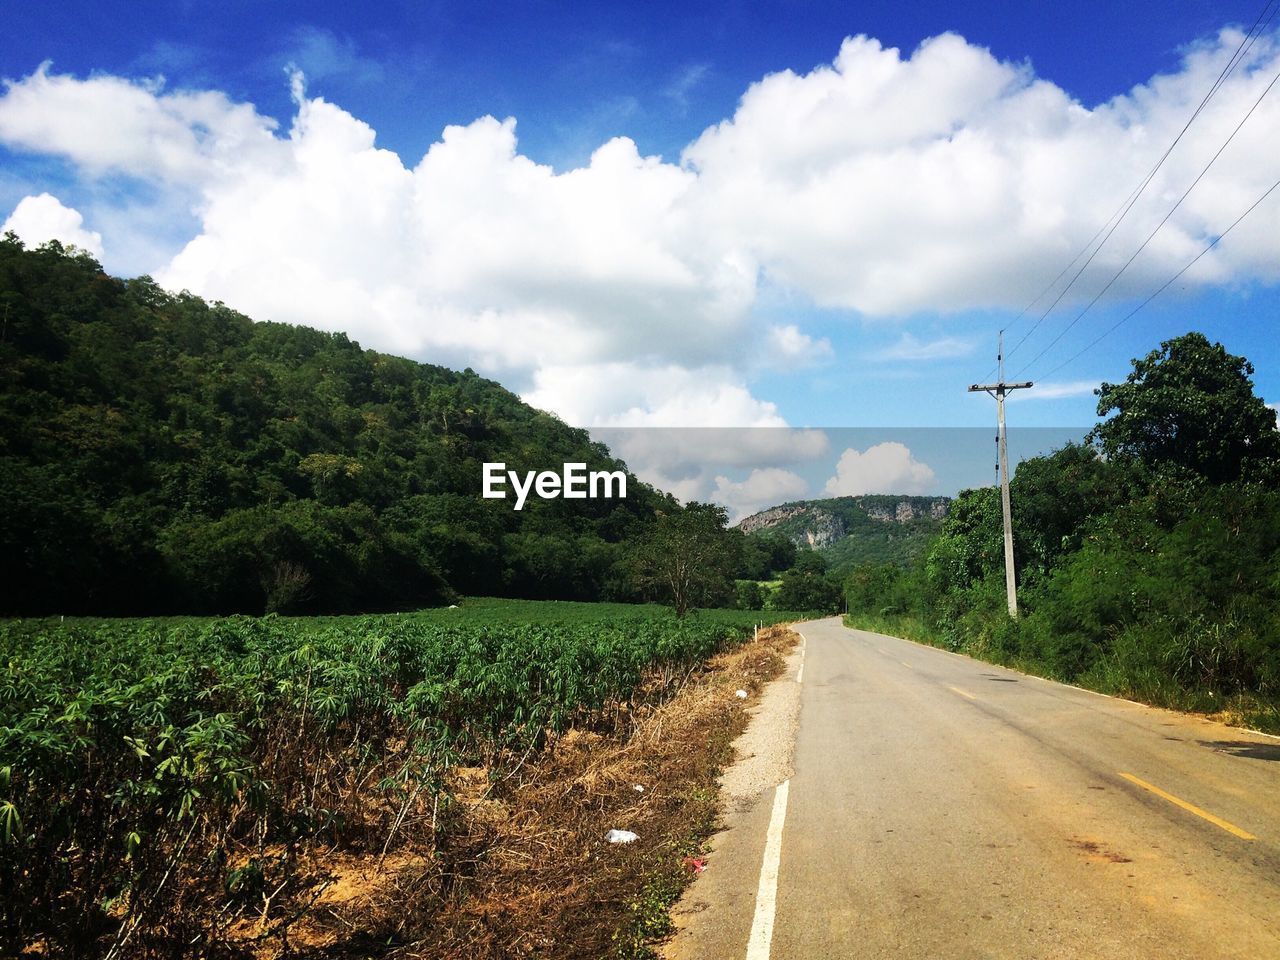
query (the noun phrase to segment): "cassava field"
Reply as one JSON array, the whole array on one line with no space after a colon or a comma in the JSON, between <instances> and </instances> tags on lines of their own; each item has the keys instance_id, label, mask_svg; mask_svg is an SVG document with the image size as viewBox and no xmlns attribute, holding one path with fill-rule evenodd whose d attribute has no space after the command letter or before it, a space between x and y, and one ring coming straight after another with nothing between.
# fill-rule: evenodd
<instances>
[{"instance_id":1,"label":"cassava field","mask_svg":"<svg viewBox=\"0 0 1280 960\"><path fill-rule=\"evenodd\" d=\"M390 897L430 915L445 900L462 898L487 851L458 798L467 793L470 810L515 788L527 772L557 747L587 737L624 746L641 716L661 708L715 655L752 636L755 623L795 618L778 612L701 611L679 620L660 606L492 601L409 614L353 617L11 620L0 623L0 922L0 955L111 957L166 956L272 956L307 947L289 938L317 903L332 903L335 867L360 864L360 876L393 871L399 886ZM416 924L403 915L381 943L355 942L360 956L413 947Z\"/></svg>"}]
</instances>

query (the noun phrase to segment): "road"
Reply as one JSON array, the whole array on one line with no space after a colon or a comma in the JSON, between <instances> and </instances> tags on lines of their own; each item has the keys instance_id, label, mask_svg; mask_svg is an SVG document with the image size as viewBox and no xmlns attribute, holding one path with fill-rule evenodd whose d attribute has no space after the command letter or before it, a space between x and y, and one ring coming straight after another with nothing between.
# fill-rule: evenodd
<instances>
[{"instance_id":1,"label":"road","mask_svg":"<svg viewBox=\"0 0 1280 960\"><path fill-rule=\"evenodd\" d=\"M665 954L670 958L1029 958L1280 958L1280 740L1207 721L1106 697L891 637L847 629L836 618L800 624L804 654L779 683L800 683L800 712L792 776L733 819L676 915L682 930Z\"/></svg>"}]
</instances>

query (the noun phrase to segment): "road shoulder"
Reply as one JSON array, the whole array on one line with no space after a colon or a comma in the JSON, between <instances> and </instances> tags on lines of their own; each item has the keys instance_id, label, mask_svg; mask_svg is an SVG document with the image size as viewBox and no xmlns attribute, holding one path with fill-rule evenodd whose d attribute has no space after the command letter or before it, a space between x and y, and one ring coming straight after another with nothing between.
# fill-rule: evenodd
<instances>
[{"instance_id":1,"label":"road shoulder","mask_svg":"<svg viewBox=\"0 0 1280 960\"><path fill-rule=\"evenodd\" d=\"M710 839L706 871L689 886L671 912L676 932L660 953L667 960L715 960L720 957L741 957L746 949L755 913L757 886L776 787L792 777L800 710L805 642L802 638L788 657L782 675L761 689L746 729L732 744L737 758L720 777L722 828Z\"/></svg>"}]
</instances>

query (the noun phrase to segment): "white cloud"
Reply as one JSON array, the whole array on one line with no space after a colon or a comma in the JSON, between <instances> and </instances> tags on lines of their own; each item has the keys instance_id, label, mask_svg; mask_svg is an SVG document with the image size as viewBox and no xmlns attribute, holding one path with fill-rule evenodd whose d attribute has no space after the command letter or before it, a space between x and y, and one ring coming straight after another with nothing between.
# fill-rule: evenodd
<instances>
[{"instance_id":1,"label":"white cloud","mask_svg":"<svg viewBox=\"0 0 1280 960\"><path fill-rule=\"evenodd\" d=\"M831 496L852 496L877 493L909 495L931 493L936 481L934 471L926 464L915 459L906 445L896 442L885 442L869 447L865 452L850 448L845 450L836 465L836 474L825 483L824 491Z\"/></svg>"},{"instance_id":2,"label":"white cloud","mask_svg":"<svg viewBox=\"0 0 1280 960\"><path fill-rule=\"evenodd\" d=\"M378 61L362 56L353 40L348 37L341 37L329 30L309 25L300 27L292 32L289 43L282 58L294 64L308 76L317 79L341 76L358 83L380 83L385 79L384 70Z\"/></svg>"},{"instance_id":3,"label":"white cloud","mask_svg":"<svg viewBox=\"0 0 1280 960\"><path fill-rule=\"evenodd\" d=\"M768 76L748 89L733 117L710 129L684 151L685 163L700 175L699 218L710 234L735 238L758 259L774 282L803 291L822 305L884 315L1024 305L1111 215L1172 139L1240 42L1237 30L1188 49L1180 69L1090 110L1024 65L997 61L988 51L951 34L932 38L907 57L864 36L846 40L833 64L800 76L789 71ZM1280 148L1280 98L1266 99L1235 141L1114 292L1124 294L1170 275L1275 179L1269 160ZM1091 293L1108 271L1118 266L1195 176L1273 76L1280 57L1274 36L1258 41L1247 62L1225 84L1103 252L1081 291ZM1265 213L1248 223L1248 236L1232 237L1196 278L1204 282L1244 276L1280 277L1280 231Z\"/></svg>"},{"instance_id":4,"label":"white cloud","mask_svg":"<svg viewBox=\"0 0 1280 960\"><path fill-rule=\"evenodd\" d=\"M664 475L692 476L701 473L709 477L715 471L730 468L787 466L814 460L827 454L830 442L823 430L790 428L781 425L781 418L776 418L775 425L749 428L726 427L611 426L591 429L592 435L606 444L634 468L655 470Z\"/></svg>"},{"instance_id":5,"label":"white cloud","mask_svg":"<svg viewBox=\"0 0 1280 960\"><path fill-rule=\"evenodd\" d=\"M763 341L764 354L762 358L763 365L777 368L788 369L813 365L830 358L833 354L831 344L826 338L816 339L806 334L794 324L769 326Z\"/></svg>"},{"instance_id":6,"label":"white cloud","mask_svg":"<svg viewBox=\"0 0 1280 960\"><path fill-rule=\"evenodd\" d=\"M19 202L11 214L0 227L0 234L11 231L19 237L28 247L34 247L54 239L64 244L71 244L101 259L103 255L102 238L99 233L85 228L82 215L75 209L66 207L55 197L46 192L33 196L28 196Z\"/></svg>"},{"instance_id":7,"label":"white cloud","mask_svg":"<svg viewBox=\"0 0 1280 960\"><path fill-rule=\"evenodd\" d=\"M685 428L786 427L774 404L756 399L730 369L719 366L692 368L671 363L659 366L620 361L569 366L549 364L536 369L533 388L522 395L533 406L556 411L569 422L587 427L662 427L678 424Z\"/></svg>"},{"instance_id":8,"label":"white cloud","mask_svg":"<svg viewBox=\"0 0 1280 960\"><path fill-rule=\"evenodd\" d=\"M722 500L717 491L723 476L748 468L772 476L791 473L783 468L809 464L828 453L829 441L825 431L771 426L749 428L721 427L666 428L641 426L592 429L592 438L605 444L642 479L676 495L681 500Z\"/></svg>"},{"instance_id":9,"label":"white cloud","mask_svg":"<svg viewBox=\"0 0 1280 960\"><path fill-rule=\"evenodd\" d=\"M100 74L83 81L67 75L50 75L47 62L21 82L5 81L5 94L0 103L0 141L25 151L66 157L91 174L122 173L188 188L199 187L218 175L231 176L260 163L271 153L279 152L280 142L274 137L275 121L260 115L251 104L233 104L225 94L215 91L163 93L163 80L136 81Z\"/></svg>"},{"instance_id":10,"label":"white cloud","mask_svg":"<svg viewBox=\"0 0 1280 960\"><path fill-rule=\"evenodd\" d=\"M1097 380L1057 381L1036 382L1032 389L1014 391L1008 394L1009 402L1018 401L1047 400L1092 396L1099 385Z\"/></svg>"},{"instance_id":11,"label":"white cloud","mask_svg":"<svg viewBox=\"0 0 1280 960\"><path fill-rule=\"evenodd\" d=\"M744 481L733 481L725 476L717 476L715 488L711 495L712 499L728 508L733 523L764 508L803 498L808 492L807 482L797 474L778 468L753 469Z\"/></svg>"},{"instance_id":12,"label":"white cloud","mask_svg":"<svg viewBox=\"0 0 1280 960\"><path fill-rule=\"evenodd\" d=\"M908 332L903 332L897 342L874 352L871 358L882 361L927 361L957 358L967 356L973 352L975 345L974 340L949 336L945 336L926 341L921 341Z\"/></svg>"},{"instance_id":13,"label":"white cloud","mask_svg":"<svg viewBox=\"0 0 1280 960\"><path fill-rule=\"evenodd\" d=\"M487 117L451 126L416 164L376 146L374 130L336 105L294 87L296 114L287 128L219 91L167 90L160 80L54 75L47 66L6 86L0 101L0 142L12 149L63 157L80 169L87 183L122 174L144 184L142 191L104 191L91 216L111 251L152 249L128 232L160 210L191 210L196 234L163 262L130 265L168 285L224 301L252 316L346 331L366 345L486 372L577 424L783 424L777 408L753 395L746 376L768 364L796 366L829 356L829 342L793 324L771 325L758 309L761 291L782 291L797 302L885 315L1023 305L1108 217L1172 138L1239 42L1237 31L1189 47L1178 70L1090 110L1023 64L1006 63L955 35L937 36L906 56L862 36L844 41L831 65L770 75L748 88L732 117L702 133L676 164L641 155L626 137L604 142L583 167L560 173L519 153L514 121ZM1171 274L1271 183L1270 158L1280 153L1280 99L1268 99L1115 292L1119 296ZM1260 92L1280 61L1275 37L1267 37L1223 87L1096 264L1110 268L1146 233ZM1189 274L1192 283L1280 279L1280 225L1272 208L1261 208ZM322 70L359 71L359 53L335 36L315 34L293 38ZM926 344L905 336L886 361L927 361L959 353L964 341L945 336ZM676 81L693 91L700 76L695 69Z\"/></svg>"}]
</instances>

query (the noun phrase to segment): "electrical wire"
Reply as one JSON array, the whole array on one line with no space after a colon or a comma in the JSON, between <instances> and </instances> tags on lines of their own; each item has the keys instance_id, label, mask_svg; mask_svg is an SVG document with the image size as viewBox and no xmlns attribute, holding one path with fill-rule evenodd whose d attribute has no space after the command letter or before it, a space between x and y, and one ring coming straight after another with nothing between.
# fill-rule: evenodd
<instances>
[{"instance_id":1,"label":"electrical wire","mask_svg":"<svg viewBox=\"0 0 1280 960\"><path fill-rule=\"evenodd\" d=\"M1005 355L1007 359L1028 339L1053 310L1081 276L1130 211L1184 135L1213 97L1248 54L1256 40L1275 17L1277 10L1271 8L1276 0L1267 0L1257 19L1196 109L1150 171L1122 207L1119 216L1113 215L1113 222L1102 239L1054 300L1033 325Z\"/></svg>"},{"instance_id":2,"label":"electrical wire","mask_svg":"<svg viewBox=\"0 0 1280 960\"><path fill-rule=\"evenodd\" d=\"M1123 265L1119 268L1089 302L1033 359L1023 366L1020 374L1030 368L1061 340L1097 303L1101 298L1125 272L1172 216L1191 192L1209 171L1267 95L1280 79L1280 71L1278 71L1244 116L1201 171L1155 227Z\"/></svg>"},{"instance_id":3,"label":"electrical wire","mask_svg":"<svg viewBox=\"0 0 1280 960\"><path fill-rule=\"evenodd\" d=\"M1009 357L1030 337L1078 279L1132 208L1173 150L1216 93L1245 58L1258 38L1275 17L1280 8L1271 9L1278 0L1267 0L1254 22L1204 97L1156 163L1126 199L1063 269L1019 313L1000 333L1005 332L1020 321L1059 281L1086 252L1093 250L1073 277L1031 327L1004 356ZM1095 248L1094 243L1105 230L1106 234ZM981 379L987 380L995 368Z\"/></svg>"},{"instance_id":4,"label":"electrical wire","mask_svg":"<svg viewBox=\"0 0 1280 960\"><path fill-rule=\"evenodd\" d=\"M1060 363L1045 375L1050 376L1067 366L1099 343L1131 318L1177 280L1224 239L1229 233L1275 191L1280 188L1280 180L1277 180L1229 226L1209 243L1195 257L1127 314L1074 355Z\"/></svg>"}]
</instances>

